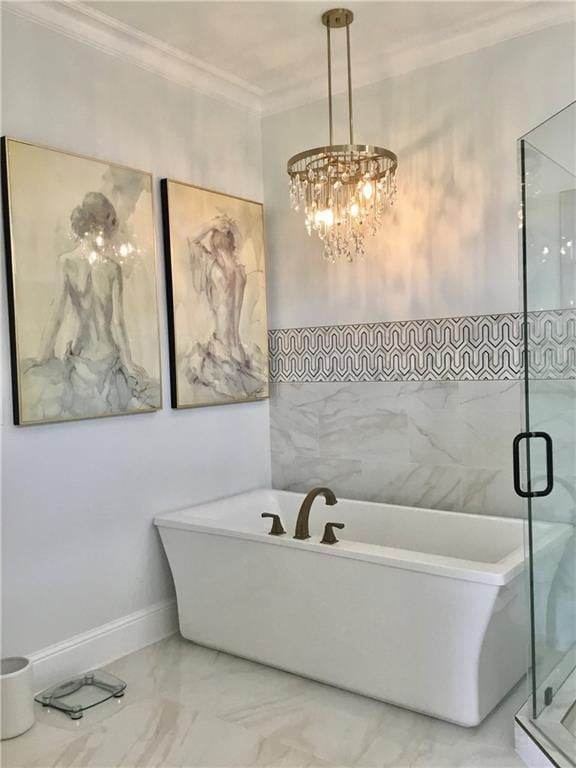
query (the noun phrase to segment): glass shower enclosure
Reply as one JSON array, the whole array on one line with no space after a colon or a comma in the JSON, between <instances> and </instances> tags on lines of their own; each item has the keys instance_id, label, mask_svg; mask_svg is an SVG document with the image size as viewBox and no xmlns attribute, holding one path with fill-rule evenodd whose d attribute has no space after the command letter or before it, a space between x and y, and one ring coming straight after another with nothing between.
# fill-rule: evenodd
<instances>
[{"instance_id":1,"label":"glass shower enclosure","mask_svg":"<svg viewBox=\"0 0 576 768\"><path fill-rule=\"evenodd\" d=\"M523 273L522 360L524 381L525 429L515 440L515 491L526 499L531 634L530 639L530 689L529 716L536 729L561 758L576 764L576 335L576 101L521 138L519 144L522 202L520 226ZM562 527L563 537L555 551L542 553L541 541L550 525Z\"/></svg>"}]
</instances>

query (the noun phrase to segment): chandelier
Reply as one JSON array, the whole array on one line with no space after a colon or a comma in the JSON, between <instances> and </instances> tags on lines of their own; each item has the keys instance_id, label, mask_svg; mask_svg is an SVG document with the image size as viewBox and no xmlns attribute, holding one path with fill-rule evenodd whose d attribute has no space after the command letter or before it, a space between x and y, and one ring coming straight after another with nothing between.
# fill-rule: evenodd
<instances>
[{"instance_id":1,"label":"chandelier","mask_svg":"<svg viewBox=\"0 0 576 768\"><path fill-rule=\"evenodd\" d=\"M364 237L366 233L374 235L380 226L387 206L393 204L396 192L395 174L397 167L397 156L388 149L354 143L350 46L350 26L354 17L352 11L345 9L334 9L323 13L322 20L327 29L329 145L308 150L295 155L288 161L287 168L289 176L291 206L296 210L303 208L308 233L316 232L324 244L324 255L331 263L343 257L349 261L364 255ZM332 70L331 55L331 28L346 28L349 131L349 144L333 144Z\"/></svg>"}]
</instances>

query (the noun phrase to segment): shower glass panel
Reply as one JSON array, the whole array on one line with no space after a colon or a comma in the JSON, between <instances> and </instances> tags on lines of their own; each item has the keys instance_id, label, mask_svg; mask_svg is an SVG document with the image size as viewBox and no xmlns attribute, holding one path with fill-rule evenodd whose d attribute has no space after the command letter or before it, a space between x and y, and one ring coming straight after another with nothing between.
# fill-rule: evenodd
<instances>
[{"instance_id":1,"label":"shower glass panel","mask_svg":"<svg viewBox=\"0 0 576 768\"><path fill-rule=\"evenodd\" d=\"M520 161L522 176L523 215L521 224L523 250L525 417L527 435L524 440L527 474L528 536L530 572L531 628L531 717L538 729L567 757L576 762L576 541L574 534L576 523L576 107L574 103L520 139ZM550 525L561 526L563 541L553 553L541 554L542 544Z\"/></svg>"}]
</instances>

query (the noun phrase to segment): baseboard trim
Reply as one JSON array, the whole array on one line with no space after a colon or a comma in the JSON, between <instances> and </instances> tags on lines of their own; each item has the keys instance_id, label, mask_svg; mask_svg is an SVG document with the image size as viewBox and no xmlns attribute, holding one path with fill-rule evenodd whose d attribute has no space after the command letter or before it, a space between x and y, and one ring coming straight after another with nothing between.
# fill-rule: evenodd
<instances>
[{"instance_id":1,"label":"baseboard trim","mask_svg":"<svg viewBox=\"0 0 576 768\"><path fill-rule=\"evenodd\" d=\"M98 667L167 637L176 632L178 625L175 599L169 599L153 605L44 649L30 656L33 665L35 690L40 691L71 676Z\"/></svg>"}]
</instances>

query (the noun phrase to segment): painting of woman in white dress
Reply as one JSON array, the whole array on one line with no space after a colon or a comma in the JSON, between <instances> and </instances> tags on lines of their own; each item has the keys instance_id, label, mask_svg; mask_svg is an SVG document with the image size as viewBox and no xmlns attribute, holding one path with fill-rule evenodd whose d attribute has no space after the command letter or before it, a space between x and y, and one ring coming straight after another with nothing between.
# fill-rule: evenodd
<instances>
[{"instance_id":1,"label":"painting of woman in white dress","mask_svg":"<svg viewBox=\"0 0 576 768\"><path fill-rule=\"evenodd\" d=\"M266 297L262 209L261 204L166 180L162 186L171 329L172 405L177 408L261 399L268 396L268 379Z\"/></svg>"},{"instance_id":2,"label":"painting of woman in white dress","mask_svg":"<svg viewBox=\"0 0 576 768\"><path fill-rule=\"evenodd\" d=\"M13 363L16 367L15 414L17 423L28 424L126 414L155 410L161 406L151 182L149 174L10 140L6 142L6 168L9 185L14 334Z\"/></svg>"}]
</instances>

